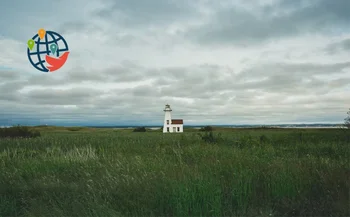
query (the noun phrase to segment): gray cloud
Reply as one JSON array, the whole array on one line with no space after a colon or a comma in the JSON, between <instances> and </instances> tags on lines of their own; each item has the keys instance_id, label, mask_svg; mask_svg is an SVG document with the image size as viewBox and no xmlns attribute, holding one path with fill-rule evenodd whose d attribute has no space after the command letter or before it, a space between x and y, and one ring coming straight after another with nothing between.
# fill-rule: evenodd
<instances>
[{"instance_id":1,"label":"gray cloud","mask_svg":"<svg viewBox=\"0 0 350 217\"><path fill-rule=\"evenodd\" d=\"M75 87L62 90L49 88L43 89L35 89L20 93L22 83L11 83L0 85L1 89L12 88L10 98L13 103L25 104L27 108L21 108L21 114L27 114L27 117L37 117L36 111L40 108L41 112L46 105L56 106L57 109L51 107L47 112L42 113L42 118L52 116L60 116L73 120L94 116L100 120L107 120L112 116L119 120L125 120L140 117L146 120L159 122L162 118L161 106L167 102L175 105L175 115L187 118L196 117L200 114L205 115L207 119L228 120L234 119L238 116L247 120L253 120L252 114L259 108L259 116L272 116L277 117L288 114L291 108L296 112L312 115L318 112L321 117L325 115L327 110L339 111L346 107L346 101L349 95L337 95L331 94L332 88L345 86L350 79L349 77L335 79L328 81L311 77L307 82L304 77L292 72L297 71L301 68L311 72L318 69L324 69L323 73L327 73L327 70L340 70L348 66L347 62L328 65L304 64L272 64L268 66L270 76L265 79L258 79L252 82L245 79L250 78L265 76L267 67L247 69L238 74L229 73L233 69L212 65L204 65L188 67L163 68L156 70L133 66L143 72L154 72L145 76L149 79L153 78L151 83L128 88L103 90L94 88L79 88ZM9 115L15 115L16 109L9 107L4 112ZM112 76L111 68L100 73ZM120 80L124 80L121 75L114 74ZM137 81L141 81L146 77L138 77ZM276 74L280 69L285 74ZM58 107L73 104L73 107ZM305 105L312 105L312 109L308 109ZM69 80L74 83L79 80ZM9 98L3 98L0 100L9 100ZM123 75L129 77L128 72ZM200 71L201 75L194 73ZM246 75L242 78L242 73ZM87 79L89 74L85 74ZM45 81L40 85L45 85ZM293 100L292 96L298 100Z\"/></svg>"},{"instance_id":2,"label":"gray cloud","mask_svg":"<svg viewBox=\"0 0 350 217\"><path fill-rule=\"evenodd\" d=\"M22 93L21 95L24 99L33 100L41 105L47 104L56 105L68 105L73 104L92 103L89 101L93 98L98 97L103 93L103 91L85 87L86 88L72 88L67 90L53 89L49 88L38 90L32 90L26 93Z\"/></svg>"},{"instance_id":3,"label":"gray cloud","mask_svg":"<svg viewBox=\"0 0 350 217\"><path fill-rule=\"evenodd\" d=\"M172 105L174 118L185 118L185 123L216 123L220 124L294 122L326 121L341 122L350 106L350 63L346 56L349 49L349 2L344 0L330 2L326 0L304 1L262 1L254 2L221 0L217 2L198 0L189 2L170 0L166 1L154 0L146 2L100 0L79 9L79 15L56 23L57 31L65 36L72 52L67 63L58 73L27 73L29 65L23 57L21 43L10 39L0 40L0 44L9 52L0 52L0 68L18 67L18 70L0 70L0 124L25 123L74 123L94 125L127 123L144 124L161 124L163 119L163 106L167 103ZM309 38L315 34L315 40Z\"/></svg>"},{"instance_id":4,"label":"gray cloud","mask_svg":"<svg viewBox=\"0 0 350 217\"><path fill-rule=\"evenodd\" d=\"M91 31L101 31L102 29L101 27L93 23L89 23L82 21L76 20L75 22L74 20L65 23L60 26L56 31L64 35L64 34L71 33L72 31L81 33L85 33Z\"/></svg>"},{"instance_id":5,"label":"gray cloud","mask_svg":"<svg viewBox=\"0 0 350 217\"><path fill-rule=\"evenodd\" d=\"M344 28L349 30L348 24L350 21L350 15L348 12L350 9L350 2L346 0L331 1L325 0L303 1L293 1L293 5L290 1L286 0L274 5L270 5L256 8L252 11L247 10L235 7L218 10L212 19L207 23L192 29L191 31L184 33L186 37L190 38L194 41L203 45L212 44L223 45L227 44L244 45L248 45L265 42L267 40L274 40L282 38L290 38L301 34L310 33L323 33L327 34L334 31Z\"/></svg>"},{"instance_id":6,"label":"gray cloud","mask_svg":"<svg viewBox=\"0 0 350 217\"><path fill-rule=\"evenodd\" d=\"M8 77L11 78L5 82L0 83L0 102L1 100L8 101L16 101L20 99L20 95L18 92L18 90L22 89L23 87L26 83L25 81L12 80L12 77Z\"/></svg>"},{"instance_id":7,"label":"gray cloud","mask_svg":"<svg viewBox=\"0 0 350 217\"><path fill-rule=\"evenodd\" d=\"M9 69L3 70L0 69L0 82L1 82L17 78L19 76L18 73L19 75L18 71L12 70L7 70Z\"/></svg>"},{"instance_id":8,"label":"gray cloud","mask_svg":"<svg viewBox=\"0 0 350 217\"><path fill-rule=\"evenodd\" d=\"M155 26L167 24L176 22L180 20L184 21L198 14L196 10L196 1L174 0L159 0L143 1L131 0L127 1L121 0L115 1L106 1L109 6L103 9L99 9L95 11L94 15L105 18L109 19L113 17L117 18L117 23L125 27Z\"/></svg>"},{"instance_id":9,"label":"gray cloud","mask_svg":"<svg viewBox=\"0 0 350 217\"><path fill-rule=\"evenodd\" d=\"M350 62L342 62L338 63L325 64L321 63L277 63L257 64L249 68L242 73L238 76L241 80L253 76L260 76L260 77L276 75L283 75L287 77L291 76L306 77L318 75L325 75L337 73L341 73L344 69L350 68Z\"/></svg>"},{"instance_id":10,"label":"gray cloud","mask_svg":"<svg viewBox=\"0 0 350 217\"><path fill-rule=\"evenodd\" d=\"M304 64L297 63L293 64L289 63L275 63L251 65L251 67L236 73L232 73L233 70L217 65L195 65L188 67L167 67L159 69L155 68L147 68L133 64L126 64L108 68L97 73L93 71L81 69L74 69L61 78L54 78L40 75L32 76L27 80L8 83L2 86L4 89L13 88L21 88L26 85L35 85L44 86L80 84L86 82L106 82L113 83L115 87L124 82L141 82L147 80L152 83L142 85L138 85L136 89L132 87L126 87L120 90L116 89L118 94L132 94L133 97L156 96L154 97L167 96L199 98L209 98L215 94L220 94L225 91L259 90L271 92L288 92L297 94L299 89L301 93L310 87L315 91L328 85L334 88L346 86L349 77L327 80L317 78L318 75L327 75L336 73L340 73L344 70L350 68L350 62L325 64L308 63ZM47 96L58 93L51 93L47 90Z\"/></svg>"},{"instance_id":11,"label":"gray cloud","mask_svg":"<svg viewBox=\"0 0 350 217\"><path fill-rule=\"evenodd\" d=\"M350 52L350 38L346 39L345 39L341 41L332 43L327 46L326 45L325 51L331 54L332 54L342 51Z\"/></svg>"}]
</instances>

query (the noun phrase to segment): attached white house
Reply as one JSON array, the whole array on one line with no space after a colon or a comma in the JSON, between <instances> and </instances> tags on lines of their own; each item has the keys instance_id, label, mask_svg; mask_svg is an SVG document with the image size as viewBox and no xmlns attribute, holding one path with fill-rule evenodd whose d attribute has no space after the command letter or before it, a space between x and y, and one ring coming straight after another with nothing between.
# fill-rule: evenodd
<instances>
[{"instance_id":1,"label":"attached white house","mask_svg":"<svg viewBox=\"0 0 350 217\"><path fill-rule=\"evenodd\" d=\"M171 117L171 113L172 109L169 107L171 106L167 104L165 107L165 109L163 110L165 113L164 124L163 129L163 133L182 133L183 131L183 119L172 119Z\"/></svg>"}]
</instances>

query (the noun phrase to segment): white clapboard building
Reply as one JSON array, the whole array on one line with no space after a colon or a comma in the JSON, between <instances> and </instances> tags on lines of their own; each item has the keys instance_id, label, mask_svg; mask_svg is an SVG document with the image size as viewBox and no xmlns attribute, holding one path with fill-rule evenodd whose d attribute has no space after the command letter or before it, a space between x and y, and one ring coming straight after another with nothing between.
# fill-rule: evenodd
<instances>
[{"instance_id":1,"label":"white clapboard building","mask_svg":"<svg viewBox=\"0 0 350 217\"><path fill-rule=\"evenodd\" d=\"M163 129L163 133L182 133L183 131L183 120L181 119L172 119L171 117L171 113L172 109L171 109L170 105L167 104L165 107L164 111L165 113L164 124Z\"/></svg>"}]
</instances>

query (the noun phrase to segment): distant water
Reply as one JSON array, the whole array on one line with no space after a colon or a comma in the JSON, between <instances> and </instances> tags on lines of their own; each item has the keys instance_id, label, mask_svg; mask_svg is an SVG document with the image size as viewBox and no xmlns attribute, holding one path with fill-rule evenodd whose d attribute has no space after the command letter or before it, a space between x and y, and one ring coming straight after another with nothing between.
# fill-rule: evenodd
<instances>
[{"instance_id":1,"label":"distant water","mask_svg":"<svg viewBox=\"0 0 350 217\"><path fill-rule=\"evenodd\" d=\"M154 130L158 130L162 128L160 127L152 127L148 129Z\"/></svg>"},{"instance_id":2,"label":"distant water","mask_svg":"<svg viewBox=\"0 0 350 217\"><path fill-rule=\"evenodd\" d=\"M344 125L340 124L282 124L280 125L209 125L212 126L216 127L235 128L258 128L262 127L275 128L300 128L298 129L305 128L338 128ZM86 127L99 128L104 128L123 129L130 129L135 128L141 126L88 126ZM207 125L184 125L184 127L188 128L199 129ZM152 130L157 130L162 128L164 126L143 126ZM7 128L12 126L8 126L2 125L4 126L0 126L0 128Z\"/></svg>"},{"instance_id":3,"label":"distant water","mask_svg":"<svg viewBox=\"0 0 350 217\"><path fill-rule=\"evenodd\" d=\"M289 124L284 124L280 125L209 125L215 127L236 128L259 128L263 127L272 128L338 128L342 125L340 124ZM131 128L135 128L140 126L90 126L88 127L101 128L124 128L122 129ZM188 128L199 129L207 125L184 125L184 127ZM155 130L162 128L164 126L142 126L150 129Z\"/></svg>"}]
</instances>

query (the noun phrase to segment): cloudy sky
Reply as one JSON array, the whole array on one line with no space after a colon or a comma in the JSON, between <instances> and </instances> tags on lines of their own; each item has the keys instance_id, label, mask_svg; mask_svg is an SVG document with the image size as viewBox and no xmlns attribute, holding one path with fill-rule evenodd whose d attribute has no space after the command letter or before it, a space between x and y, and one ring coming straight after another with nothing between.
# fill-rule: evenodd
<instances>
[{"instance_id":1,"label":"cloudy sky","mask_svg":"<svg viewBox=\"0 0 350 217\"><path fill-rule=\"evenodd\" d=\"M350 106L350 0L260 0L256 1L234 0L146 0L58 0L54 1L40 0L11 0L0 3L0 119L0 125L26 124L89 125L107 125L127 124L138 125L163 123L165 103L169 103L173 110L173 118L183 118L186 124L264 124L287 123L342 123ZM61 69L52 73L43 73L32 67L28 60L26 42L41 28L57 32L66 39L70 52L67 62Z\"/></svg>"}]
</instances>

